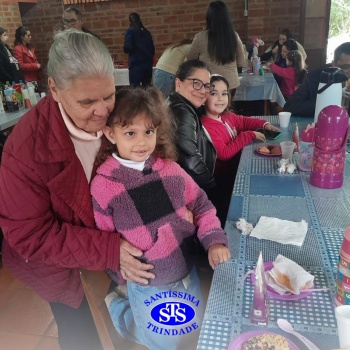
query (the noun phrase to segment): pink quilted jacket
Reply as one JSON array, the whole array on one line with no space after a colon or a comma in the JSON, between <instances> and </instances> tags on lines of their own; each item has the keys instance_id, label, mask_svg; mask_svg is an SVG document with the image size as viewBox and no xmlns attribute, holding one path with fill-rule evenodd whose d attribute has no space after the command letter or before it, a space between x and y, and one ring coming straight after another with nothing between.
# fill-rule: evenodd
<instances>
[{"instance_id":1,"label":"pink quilted jacket","mask_svg":"<svg viewBox=\"0 0 350 350\"><path fill-rule=\"evenodd\" d=\"M4 233L5 239L3 245L3 263L13 274L35 290L42 298L50 302L60 302L76 307L80 305L83 295L79 274L79 268L94 270L110 269L116 271L119 265L119 234L113 234L95 229L89 186L82 166L74 151L74 147L62 118L56 102L50 96L42 100L23 117L16 126L5 144L0 171L0 226Z\"/></svg>"}]
</instances>

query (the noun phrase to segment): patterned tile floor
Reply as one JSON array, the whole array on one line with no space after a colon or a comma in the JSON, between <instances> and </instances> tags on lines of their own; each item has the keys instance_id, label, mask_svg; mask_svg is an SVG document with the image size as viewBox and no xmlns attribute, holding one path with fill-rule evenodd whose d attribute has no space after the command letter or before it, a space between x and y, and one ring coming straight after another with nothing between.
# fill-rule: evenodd
<instances>
[{"instance_id":1,"label":"patterned tile floor","mask_svg":"<svg viewBox=\"0 0 350 350\"><path fill-rule=\"evenodd\" d=\"M50 309L49 305L21 282L13 277L10 273L2 264L0 254L0 350L60 350L57 335L57 327ZM203 296L206 301L209 290L212 277L212 273L207 268L203 268L198 271L200 276L202 285ZM136 344L127 342L117 350L136 350L147 349Z\"/></svg>"}]
</instances>

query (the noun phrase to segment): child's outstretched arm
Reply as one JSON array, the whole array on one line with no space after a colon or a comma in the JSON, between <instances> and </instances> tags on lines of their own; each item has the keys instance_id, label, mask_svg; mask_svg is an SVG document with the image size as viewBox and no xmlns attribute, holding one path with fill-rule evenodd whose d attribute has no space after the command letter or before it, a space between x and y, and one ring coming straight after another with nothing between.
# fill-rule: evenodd
<instances>
[{"instance_id":1,"label":"child's outstretched arm","mask_svg":"<svg viewBox=\"0 0 350 350\"><path fill-rule=\"evenodd\" d=\"M222 244L214 244L209 248L208 253L208 258L210 266L214 269L220 263L227 261L231 258L230 252L228 248Z\"/></svg>"}]
</instances>

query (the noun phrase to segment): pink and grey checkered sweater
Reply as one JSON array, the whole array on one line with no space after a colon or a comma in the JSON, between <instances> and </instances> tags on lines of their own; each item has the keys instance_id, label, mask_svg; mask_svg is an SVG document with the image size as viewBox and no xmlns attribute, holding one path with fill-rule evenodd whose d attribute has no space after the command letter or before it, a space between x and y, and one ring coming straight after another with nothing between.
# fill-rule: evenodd
<instances>
[{"instance_id":1,"label":"pink and grey checkered sweater","mask_svg":"<svg viewBox=\"0 0 350 350\"><path fill-rule=\"evenodd\" d=\"M204 192L178 164L172 161L150 157L146 162L144 170L140 171L122 166L114 157L110 157L97 169L97 174L91 183L91 189L94 213L97 227L105 231L120 232L121 236L130 243L144 252L141 260L155 265L153 271L156 277L150 281L149 285L163 285L181 280L188 275L194 265L195 251L194 236L197 234L199 240L206 250L214 244L221 244L228 245L227 238L216 215L216 211ZM186 219L186 209L193 213L194 223L189 223Z\"/></svg>"}]
</instances>

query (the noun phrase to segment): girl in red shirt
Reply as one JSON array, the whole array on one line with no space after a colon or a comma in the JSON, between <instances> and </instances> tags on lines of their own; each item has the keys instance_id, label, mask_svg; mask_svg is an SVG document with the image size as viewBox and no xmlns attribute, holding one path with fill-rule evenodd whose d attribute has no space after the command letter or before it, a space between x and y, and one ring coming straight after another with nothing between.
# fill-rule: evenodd
<instances>
[{"instance_id":1,"label":"girl in red shirt","mask_svg":"<svg viewBox=\"0 0 350 350\"><path fill-rule=\"evenodd\" d=\"M219 75L212 75L211 79L212 89L205 103L206 115L201 118L202 124L209 134L212 142L217 152L217 158L214 172L214 176L217 187L215 194L215 198L210 198L217 210L217 214L223 227L224 226L239 160L240 152L244 146L250 143L256 139L260 141L266 141L265 137L262 133L255 131L259 128L264 128L268 130L280 131L264 119L248 117L237 115L227 109L230 100L229 93L229 84L226 78Z\"/></svg>"},{"instance_id":2,"label":"girl in red shirt","mask_svg":"<svg viewBox=\"0 0 350 350\"><path fill-rule=\"evenodd\" d=\"M298 88L302 81L306 72L305 68L305 64L303 58L301 54L298 50L294 50L288 52L286 56L286 62L287 68L283 68L279 66L274 63L267 62L266 66L270 68L272 72L281 78L278 82L282 93L286 100L291 96L294 91Z\"/></svg>"}]
</instances>

